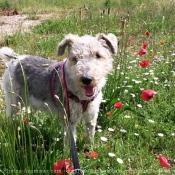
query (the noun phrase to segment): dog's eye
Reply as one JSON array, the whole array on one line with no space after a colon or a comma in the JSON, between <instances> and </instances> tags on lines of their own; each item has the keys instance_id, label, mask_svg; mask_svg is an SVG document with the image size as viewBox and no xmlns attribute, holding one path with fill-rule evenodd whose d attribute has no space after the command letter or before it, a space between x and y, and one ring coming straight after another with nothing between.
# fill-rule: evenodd
<instances>
[{"instance_id":1,"label":"dog's eye","mask_svg":"<svg viewBox=\"0 0 175 175\"><path fill-rule=\"evenodd\" d=\"M98 59L102 57L97 53L96 54L96 58L98 58Z\"/></svg>"}]
</instances>

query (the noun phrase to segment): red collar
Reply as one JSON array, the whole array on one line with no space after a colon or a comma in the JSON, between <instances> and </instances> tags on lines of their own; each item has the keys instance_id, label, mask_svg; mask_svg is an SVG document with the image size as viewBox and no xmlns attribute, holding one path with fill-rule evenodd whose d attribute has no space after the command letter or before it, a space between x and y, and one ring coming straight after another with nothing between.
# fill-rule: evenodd
<instances>
[{"instance_id":1,"label":"red collar","mask_svg":"<svg viewBox=\"0 0 175 175\"><path fill-rule=\"evenodd\" d=\"M69 91L68 92L67 85L65 77L65 72L64 70L65 64L67 60L66 58L64 61L58 63L58 64L54 69L51 79L51 94L55 104L56 106L58 102L58 99L55 98L55 85L56 75L60 77L65 93L66 97L66 107L68 118L70 117L69 101L68 98L70 98L76 102L82 104L82 108L83 112L85 112L87 108L89 103L93 101L98 95L98 92L92 99L86 100L81 100L76 96Z\"/></svg>"},{"instance_id":2,"label":"red collar","mask_svg":"<svg viewBox=\"0 0 175 175\"><path fill-rule=\"evenodd\" d=\"M98 94L95 95L92 99L88 100L81 100L76 96L69 91L68 92L68 97L70 98L78 103L82 104L83 113L84 112L85 112L87 108L89 103L93 101L97 96Z\"/></svg>"}]
</instances>

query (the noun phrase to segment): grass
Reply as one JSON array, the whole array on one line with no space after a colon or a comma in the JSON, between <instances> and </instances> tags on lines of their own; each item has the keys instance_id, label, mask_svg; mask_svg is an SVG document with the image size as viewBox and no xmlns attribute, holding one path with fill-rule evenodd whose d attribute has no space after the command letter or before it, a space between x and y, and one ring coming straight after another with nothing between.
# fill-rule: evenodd
<instances>
[{"instance_id":1,"label":"grass","mask_svg":"<svg viewBox=\"0 0 175 175\"><path fill-rule=\"evenodd\" d=\"M56 57L56 47L65 34L72 33L81 35L88 34L94 35L101 32L106 33L112 32L117 36L120 42L120 46L118 54L114 59L114 69L111 75L109 75L107 84L103 90L105 102L101 106L98 121L98 125L94 143L90 148L98 153L97 159L86 159L84 153L85 145L82 124L78 129L78 138L77 143L81 168L87 175L100 174L104 175L109 174L135 174L139 175L144 174L172 174L175 170L174 164L168 169L162 168L157 159L158 154L164 154L172 160L175 158L174 144L175 140L175 95L174 91L175 77L174 61L175 39L174 26L175 6L171 0L167 1L151 1L140 0L134 1L108 0L104 1L100 0L97 5L91 0L84 2L78 0L70 1L47 1L43 0L37 1L30 0L26 1L17 0L12 2L7 0L3 0L0 4L14 8L19 8L22 12L31 14L33 9L35 13L43 12L50 12L51 8L64 12L61 16L61 20L49 20L40 24L34 28L32 33L21 34L20 32L12 36L7 36L1 46L10 45L16 52L31 54L53 59L63 59ZM19 175L21 171L41 170L36 174L51 174L51 172L44 172L44 170L52 171L54 162L64 158L70 157L69 153L64 153L63 132L61 128L59 119L53 116L51 117L41 112L29 111L23 108L17 117L16 121L6 119L4 96L3 91L1 91L0 112L1 117L0 124L0 172L3 174L16 170L13 174ZM156 97L148 102L141 100L141 93L143 89L152 89L157 92ZM149 44L147 49L148 54L141 57L137 54L146 40ZM149 67L145 68L140 67L139 63L146 58L151 61ZM129 24L123 29L121 26L121 17L128 19L129 12ZM122 109L114 109L114 104L119 101L123 103ZM102 16L101 11L110 7L111 9L111 15L106 13ZM79 11L80 6L83 10L83 18L80 20ZM147 29L150 33L150 37L144 36ZM102 141L100 137L105 137L109 140L106 142ZM115 157L110 157L107 153L114 153ZM123 159L123 164L120 163L117 158ZM85 3L89 10L83 8ZM111 116L106 115L107 112L111 112ZM121 30L126 31L121 36ZM73 10L70 10L70 6L74 6ZM37 8L36 4L41 6ZM128 41L129 37L133 39ZM30 123L26 124L29 119Z\"/></svg>"}]
</instances>

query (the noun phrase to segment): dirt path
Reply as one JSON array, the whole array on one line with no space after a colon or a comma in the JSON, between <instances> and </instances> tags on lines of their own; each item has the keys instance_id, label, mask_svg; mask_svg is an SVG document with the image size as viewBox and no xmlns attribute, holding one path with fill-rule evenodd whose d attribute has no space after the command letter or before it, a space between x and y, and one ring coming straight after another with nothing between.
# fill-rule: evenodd
<instances>
[{"instance_id":1,"label":"dirt path","mask_svg":"<svg viewBox=\"0 0 175 175\"><path fill-rule=\"evenodd\" d=\"M20 15L21 14L17 15L7 16L1 16L0 14L0 42L3 42L4 40L4 36L10 35L11 36L15 34L16 32L21 31L22 33L25 32L31 32L32 27L36 26L37 25L43 21L54 18L56 18L55 15L56 14L51 13L49 14L40 14L35 16L35 20L31 20L28 15L24 14ZM4 65L0 59L0 88L1 90L2 79L2 75L4 71L5 66Z\"/></svg>"},{"instance_id":2,"label":"dirt path","mask_svg":"<svg viewBox=\"0 0 175 175\"><path fill-rule=\"evenodd\" d=\"M37 25L42 21L47 20L53 18L54 18L54 14L50 13L52 14L44 14L36 15L34 18L38 20L33 20L29 19L29 16L25 14L20 15L6 16L0 16L0 42L2 42L4 37L4 36L9 35L13 35L18 31L20 30L22 32L30 32L32 27L36 26Z\"/></svg>"}]
</instances>

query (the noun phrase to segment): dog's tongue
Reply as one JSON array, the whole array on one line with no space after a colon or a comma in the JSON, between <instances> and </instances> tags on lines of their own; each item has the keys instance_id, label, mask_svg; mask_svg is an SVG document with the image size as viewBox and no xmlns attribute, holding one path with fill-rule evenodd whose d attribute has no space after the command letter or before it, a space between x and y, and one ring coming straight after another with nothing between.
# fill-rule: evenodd
<instances>
[{"instance_id":1,"label":"dog's tongue","mask_svg":"<svg viewBox=\"0 0 175 175\"><path fill-rule=\"evenodd\" d=\"M85 86L83 87L85 94L85 95L89 97L93 95L95 91L95 87L93 86Z\"/></svg>"}]
</instances>

